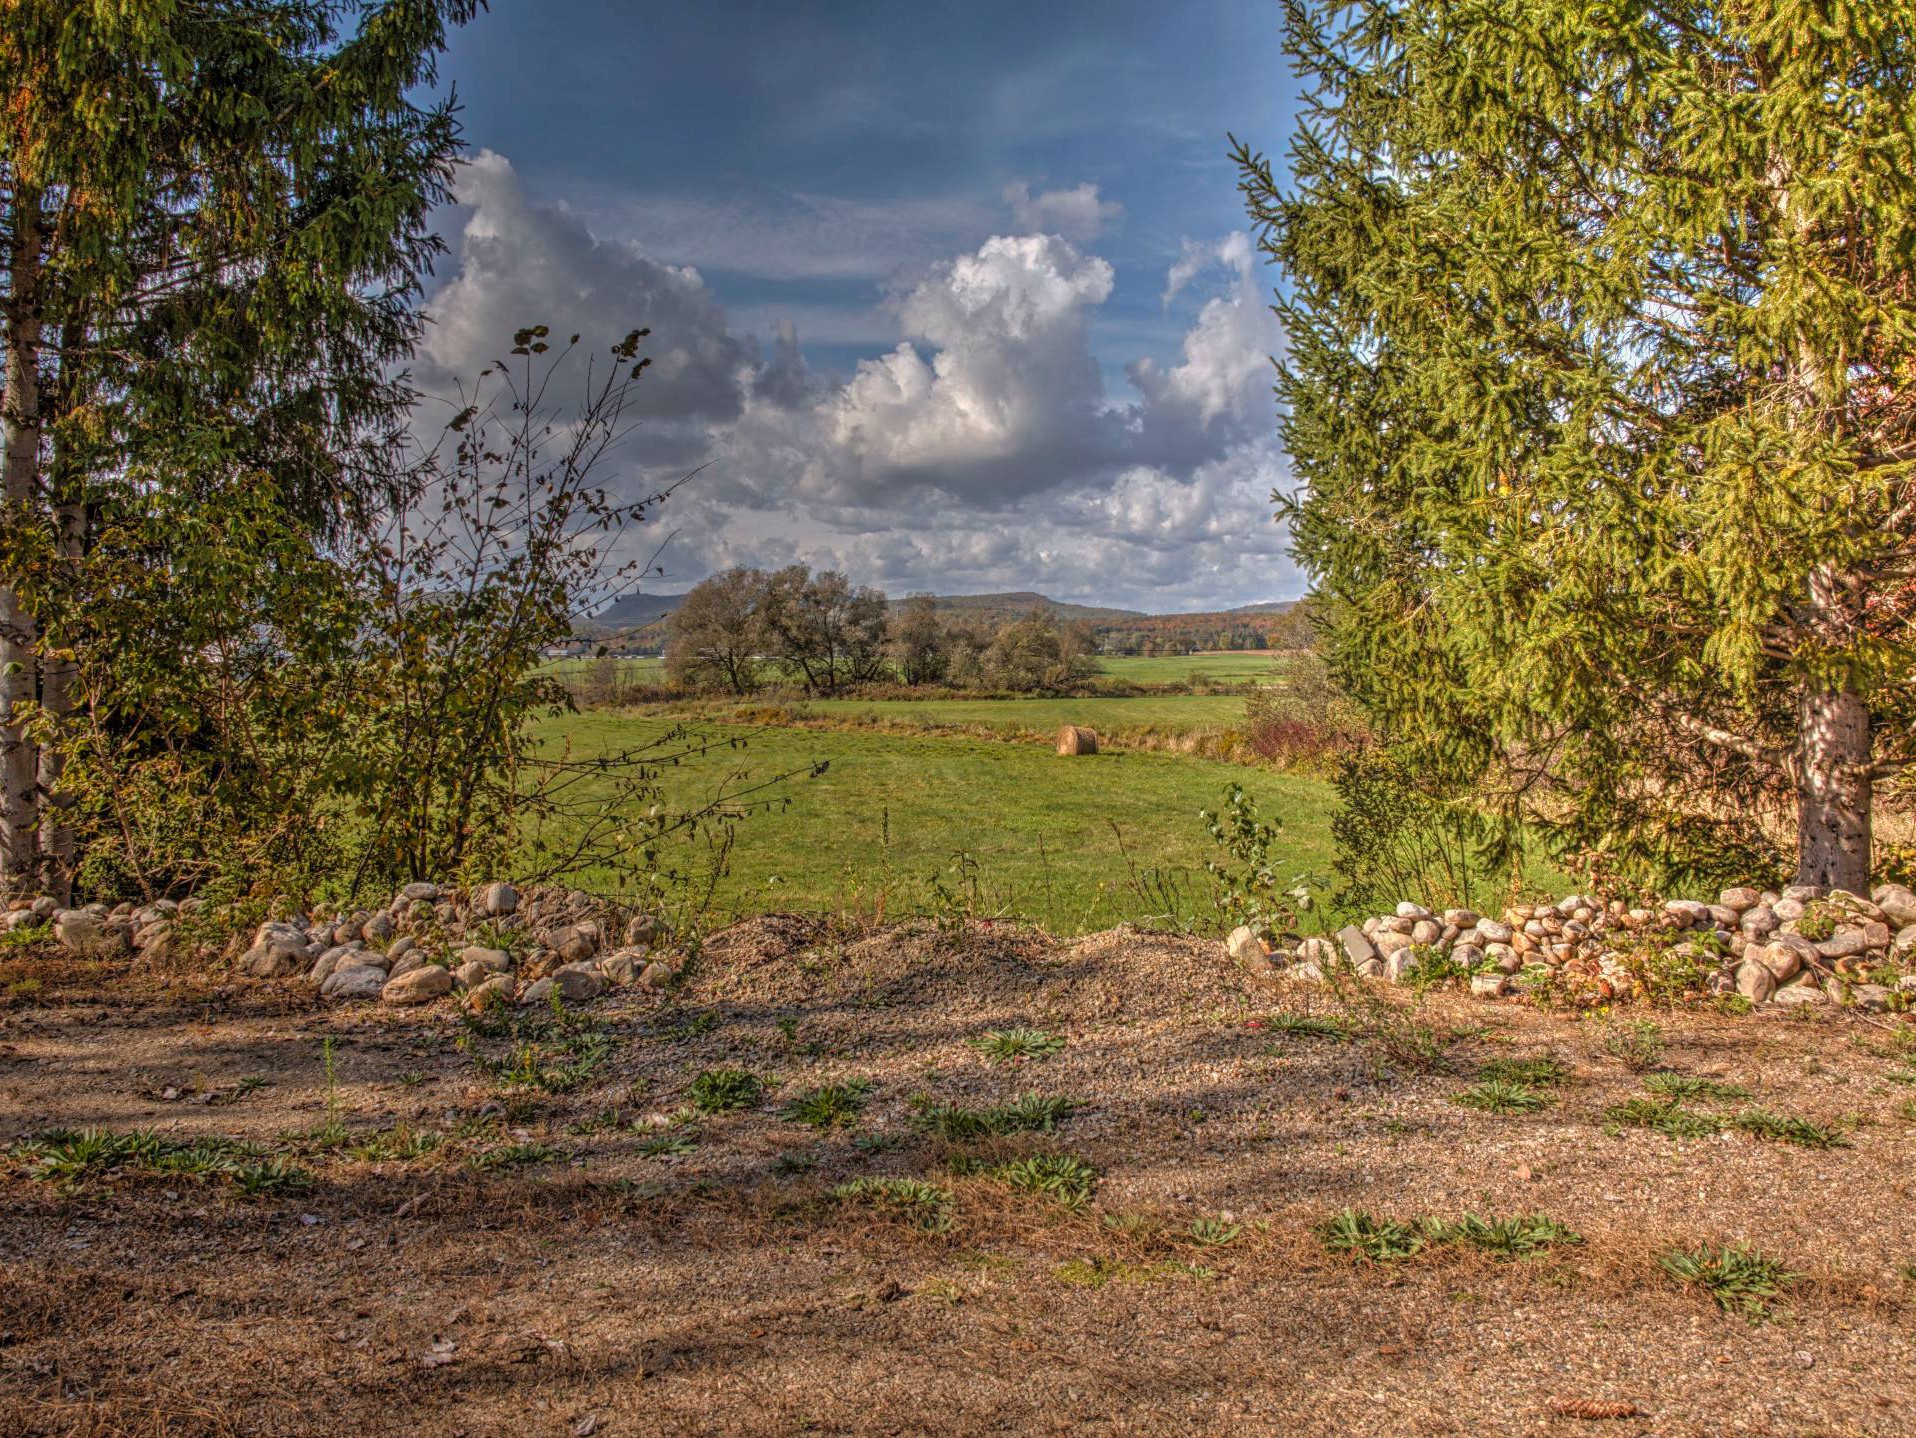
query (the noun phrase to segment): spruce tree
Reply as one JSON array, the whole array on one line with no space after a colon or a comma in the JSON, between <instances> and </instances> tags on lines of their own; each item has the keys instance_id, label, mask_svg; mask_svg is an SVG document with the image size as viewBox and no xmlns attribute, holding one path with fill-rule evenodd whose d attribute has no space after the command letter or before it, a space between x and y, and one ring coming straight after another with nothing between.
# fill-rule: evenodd
<instances>
[{"instance_id":1,"label":"spruce tree","mask_svg":"<svg viewBox=\"0 0 1916 1438\"><path fill-rule=\"evenodd\" d=\"M378 437L402 420L408 392L397 369L417 333L412 298L437 246L424 221L446 192L458 140L451 103L415 103L452 26L471 17L483 0L121 0L15 0L0 12L0 343L4 353L4 521L0 541L0 888L66 884L72 846L61 813L62 728L87 649L164 645L170 626L150 612L108 634L88 618L126 610L86 602L85 566L117 545L115 562L165 572L172 546L193 543L243 566L263 547L252 520L260 500L315 536L378 497Z\"/></svg>"},{"instance_id":2,"label":"spruce tree","mask_svg":"<svg viewBox=\"0 0 1916 1438\"><path fill-rule=\"evenodd\" d=\"M1671 872L1760 858L1766 803L1794 816L1797 881L1862 891L1870 881L1872 795L1915 756L1916 416L1916 0L1299 0L1288 7L1288 46L1308 92L1285 183L1248 147L1237 152L1250 213L1286 278L1277 306L1289 333L1278 388L1300 495L1279 505L1329 614L1325 643L1342 676L1420 771L1471 789L1515 831L1525 821L1616 866Z\"/></svg>"}]
</instances>

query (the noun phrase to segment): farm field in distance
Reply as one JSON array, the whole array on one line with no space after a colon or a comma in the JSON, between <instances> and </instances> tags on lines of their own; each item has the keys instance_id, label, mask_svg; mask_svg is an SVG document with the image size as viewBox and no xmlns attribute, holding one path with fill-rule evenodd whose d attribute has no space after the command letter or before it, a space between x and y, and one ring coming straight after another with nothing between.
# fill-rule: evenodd
<instances>
[{"instance_id":1,"label":"farm field in distance","mask_svg":"<svg viewBox=\"0 0 1916 1438\"><path fill-rule=\"evenodd\" d=\"M1081 698L874 700L851 699L810 701L803 707L807 713L896 724L977 725L1012 732L1045 732L1076 723L1115 737L1127 730L1151 729L1182 733L1239 726L1244 716L1244 697L1237 693L1192 695L1102 696Z\"/></svg>"},{"instance_id":2,"label":"farm field in distance","mask_svg":"<svg viewBox=\"0 0 1916 1438\"><path fill-rule=\"evenodd\" d=\"M1198 811L1219 806L1230 783L1241 784L1265 816L1283 821L1286 857L1297 871L1328 875L1330 786L1321 781L1177 754L1117 751L1068 760L1038 746L966 738L698 721L696 731L728 746L668 768L662 778L667 809L696 803L736 776L766 777L823 761L830 767L819 779L796 778L780 790L788 804L740 821L727 875L716 892L719 915L775 910L884 912L898 916L962 902L980 913L1030 918L1063 935L1093 931L1180 908L1186 917L1210 917L1209 883L1200 866L1214 851ZM568 736L577 754L601 753L668 733L673 721L662 716L596 711L544 721L542 733L556 743ZM1136 891L1131 866L1168 873L1178 898ZM933 875L953 898L940 900Z\"/></svg>"}]
</instances>

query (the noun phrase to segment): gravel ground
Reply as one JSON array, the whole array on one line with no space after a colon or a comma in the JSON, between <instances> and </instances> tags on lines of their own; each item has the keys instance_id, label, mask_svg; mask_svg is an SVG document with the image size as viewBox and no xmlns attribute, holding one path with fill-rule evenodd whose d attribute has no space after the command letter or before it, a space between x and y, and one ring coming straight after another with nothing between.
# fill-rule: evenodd
<instances>
[{"instance_id":1,"label":"gravel ground","mask_svg":"<svg viewBox=\"0 0 1916 1438\"><path fill-rule=\"evenodd\" d=\"M272 1149L311 1181L268 1177L255 1197L227 1179L127 1167L49 1180L24 1152L0 1164L0 1435L1137 1433L1899 1435L1916 1431L1916 1082L1916 1032L1854 1016L1635 1011L1660 1026L1651 1071L1717 1079L1753 1095L1692 1104L1727 1117L1756 1107L1826 1126L1845 1146L1811 1149L1735 1131L1686 1141L1605 1121L1650 1078L1613 1057L1618 1024L1439 994L1400 1016L1445 1036L1441 1069L1415 1073L1385 1041L1297 1035L1279 1016L1337 1017L1321 990L1250 990L1211 944L1115 930L1063 946L1011 925L850 933L774 915L717 935L683 989L666 999L626 992L590 1008L567 1033L471 1034L449 1010L321 1009L302 987L163 981L27 953L0 960L0 1144L63 1127L244 1140ZM1583 1238L1516 1261L1450 1243L1389 1264L1326 1253L1316 1227L1347 1206L1394 1218L1545 1214ZM1759 1322L1724 1311L1657 1261L1671 1247L1748 1243L1798 1275ZM1055 1131L957 1143L923 1131L914 1100L986 1109L1032 1092L1079 1106ZM1569 1070L1534 1112L1486 1114L1453 1101L1492 1061L1549 1054ZM1074 1210L981 1171L1033 1154L1072 1154L1100 1171L1091 1200ZM938 1231L831 1191L856 1177L923 1178L948 1194ZM870 1085L848 1124L819 1131L780 1113L798 1094L830 1082ZM749 1069L766 1091L733 1112L683 1114L699 1073ZM1063 1037L1050 1056L998 1063L967 1041L1019 1026Z\"/></svg>"}]
</instances>

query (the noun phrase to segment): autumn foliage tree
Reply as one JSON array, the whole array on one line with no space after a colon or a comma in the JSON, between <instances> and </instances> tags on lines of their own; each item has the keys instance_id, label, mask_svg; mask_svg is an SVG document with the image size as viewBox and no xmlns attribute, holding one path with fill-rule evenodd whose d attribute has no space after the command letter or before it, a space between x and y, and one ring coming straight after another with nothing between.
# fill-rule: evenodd
<instances>
[{"instance_id":1,"label":"autumn foliage tree","mask_svg":"<svg viewBox=\"0 0 1916 1438\"><path fill-rule=\"evenodd\" d=\"M1355 694L1417 767L1478 791L1506 823L1544 824L1560 842L1645 871L1694 872L1725 852L1760 859L1764 805L1794 812L1794 875L1801 882L1867 889L1875 787L1916 757L1911 581L1916 572L1916 6L1911 0L1662 0L1630 4L1532 0L1298 0L1289 6L1289 47L1309 94L1285 180L1248 147L1238 153L1249 209L1284 277L1283 429L1303 489L1283 515L1325 605L1327 650Z\"/></svg>"}]
</instances>

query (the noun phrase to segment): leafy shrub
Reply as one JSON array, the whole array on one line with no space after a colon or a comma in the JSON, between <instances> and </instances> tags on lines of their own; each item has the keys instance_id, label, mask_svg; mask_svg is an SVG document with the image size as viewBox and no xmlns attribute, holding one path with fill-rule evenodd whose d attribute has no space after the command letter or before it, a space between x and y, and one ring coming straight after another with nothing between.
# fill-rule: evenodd
<instances>
[{"instance_id":1,"label":"leafy shrub","mask_svg":"<svg viewBox=\"0 0 1916 1438\"><path fill-rule=\"evenodd\" d=\"M1483 827L1470 794L1449 794L1432 783L1420 780L1386 750L1367 746L1341 758L1334 780L1337 798L1329 826L1336 851L1333 867L1343 880L1337 903L1351 910L1375 910L1409 897L1436 907L1471 905L1484 881L1474 863Z\"/></svg>"},{"instance_id":2,"label":"leafy shrub","mask_svg":"<svg viewBox=\"0 0 1916 1438\"><path fill-rule=\"evenodd\" d=\"M1217 910L1227 926L1246 925L1269 939L1294 927L1298 914L1311 908L1317 879L1304 871L1281 872L1278 866L1280 821L1260 819L1254 802L1236 783L1226 787L1224 808L1219 811L1202 810L1200 815L1214 843L1224 851L1224 859L1208 859L1203 868L1212 881Z\"/></svg>"}]
</instances>

